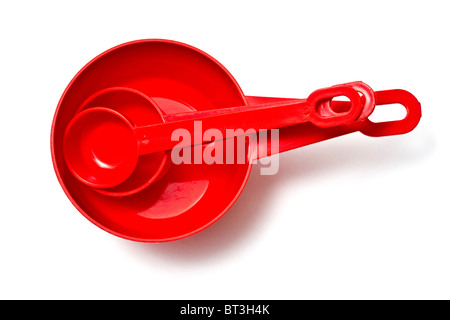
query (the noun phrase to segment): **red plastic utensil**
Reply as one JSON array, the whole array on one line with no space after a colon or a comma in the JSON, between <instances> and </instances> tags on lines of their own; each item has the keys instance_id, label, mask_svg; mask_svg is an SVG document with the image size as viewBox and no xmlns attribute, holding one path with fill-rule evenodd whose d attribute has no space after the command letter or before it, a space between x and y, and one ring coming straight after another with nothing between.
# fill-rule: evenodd
<instances>
[{"instance_id":1,"label":"red plastic utensil","mask_svg":"<svg viewBox=\"0 0 450 320\"><path fill-rule=\"evenodd\" d=\"M375 92L361 81L317 90L306 99L246 97L228 71L210 56L195 48L181 43L165 40L141 40L120 45L101 54L86 65L74 78L65 90L57 108L52 126L51 143L53 162L58 179L69 199L84 216L101 228L120 237L137 241L156 242L179 239L200 231L219 219L235 202L247 181L253 160L272 153L271 144L251 143L246 145L246 159L245 163L205 164L173 164L170 155L170 149L180 145L169 136L175 129L183 128L192 134L195 122L201 120L203 131L213 128L225 133L226 129L249 128L257 130L279 128L279 152L358 131L371 136L407 133L416 126L420 118L420 103L409 93L400 89ZM408 112L404 120L373 124L368 118L377 105L401 103ZM346 96L351 102L333 101L338 96ZM205 140L201 148L217 143Z\"/></svg>"},{"instance_id":2,"label":"red plastic utensil","mask_svg":"<svg viewBox=\"0 0 450 320\"><path fill-rule=\"evenodd\" d=\"M203 131L213 129L218 130L222 137L233 137L238 133L237 128L245 132L250 129L257 131L279 128L306 122L310 122L319 127L331 127L350 123L360 116L362 109L360 96L357 91L349 85L342 85L316 91L306 100L282 104L270 104L238 107L222 109L218 111L202 111L176 115L172 117L171 121L147 126L137 127L123 115L117 111L102 107L96 107L88 109L76 115L69 124L66 130L64 144L65 161L74 175L87 185L98 188L108 188L116 186L128 179L135 170L138 163L139 156L169 150L175 147L185 147L191 144L175 141L172 137L172 133L178 129L184 129L192 136L196 135L194 131L195 121L201 122L201 130L200 135L201 143L212 142L204 139ZM322 112L321 101L338 96L347 96L351 101L349 109L339 113ZM158 105L152 105L158 110Z\"/></svg>"}]
</instances>

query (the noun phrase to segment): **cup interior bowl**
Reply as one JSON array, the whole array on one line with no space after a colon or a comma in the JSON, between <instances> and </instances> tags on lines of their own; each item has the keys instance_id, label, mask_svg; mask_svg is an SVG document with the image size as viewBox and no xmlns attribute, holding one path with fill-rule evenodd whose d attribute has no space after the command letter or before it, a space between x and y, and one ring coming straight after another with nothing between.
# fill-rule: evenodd
<instances>
[{"instance_id":1,"label":"cup interior bowl","mask_svg":"<svg viewBox=\"0 0 450 320\"><path fill-rule=\"evenodd\" d=\"M60 99L54 118L51 135L51 144L53 163L59 181L69 199L84 216L97 226L115 235L135 241L156 242L175 240L191 235L207 227L219 219L234 203L242 191L251 170L250 155L246 159L245 163L205 164L186 163L174 164L168 152L140 157L136 171L132 175L132 179L112 188L93 188L80 181L69 170L63 156L64 133L70 121L81 111L94 107L111 108L125 115L133 124L138 126L160 121L167 115L180 112L179 108L189 110L209 110L246 105L245 98L238 84L227 70L213 58L196 48L177 42L165 40L140 40L117 46L101 54L88 63L71 81ZM157 101L157 109L152 102ZM159 164L155 168L150 164Z\"/></svg>"}]
</instances>

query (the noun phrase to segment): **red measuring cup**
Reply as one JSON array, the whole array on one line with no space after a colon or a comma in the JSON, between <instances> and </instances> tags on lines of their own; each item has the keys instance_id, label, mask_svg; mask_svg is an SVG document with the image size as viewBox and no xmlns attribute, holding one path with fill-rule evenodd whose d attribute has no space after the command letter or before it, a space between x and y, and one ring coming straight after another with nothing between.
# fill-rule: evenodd
<instances>
[{"instance_id":1,"label":"red measuring cup","mask_svg":"<svg viewBox=\"0 0 450 320\"><path fill-rule=\"evenodd\" d=\"M74 78L64 92L55 114L51 136L52 157L57 176L69 199L84 216L101 228L120 237L138 241L156 242L180 239L202 230L220 218L234 203L247 181L253 160L269 155L275 150L280 152L357 131L374 136L405 133L413 129L420 119L420 104L410 93L400 90L373 92L371 88L362 82L343 84L315 91L306 99L287 99L244 96L236 81L223 66L202 51L181 43L165 40L141 40L120 45L101 54L86 65ZM245 161L228 163L174 163L170 153L176 149L186 152L197 147L202 151L219 142L236 140L251 128L257 132L279 128L279 144L277 149L270 148L271 141L250 140L244 145ZM376 105L402 103L408 112L404 120L375 124L368 119ZM181 129L193 137L198 123L201 123L200 138L188 141L174 141L172 133ZM204 136L208 130L214 130L223 138ZM225 152L237 153L236 146L232 144ZM349 101L334 101L337 96L346 96Z\"/></svg>"},{"instance_id":2,"label":"red measuring cup","mask_svg":"<svg viewBox=\"0 0 450 320\"><path fill-rule=\"evenodd\" d=\"M90 186L98 188L107 188L116 186L127 180L136 169L140 156L157 153L163 151L190 146L193 141L181 143L172 139L172 133L180 129L187 130L190 136L195 136L194 128L196 122L201 124L202 130L199 134L201 144L212 141L205 138L203 132L212 129L219 131L220 136L229 138L237 135L241 130L246 132L250 129L257 131L284 127L306 122L310 122L319 127L331 127L350 123L360 116L362 110L361 99L357 91L349 85L342 85L316 91L306 100L280 104L269 104L226 108L219 111L203 111L180 114L171 117L170 121L166 122L162 119L161 123L137 127L123 114L113 109L102 107L96 107L85 110L74 117L68 125L65 135L64 144L64 150L65 160L72 173L81 181ZM334 114L323 112L321 106L322 102L338 96L347 96L351 102L348 110ZM158 111L157 103L147 103ZM157 164L151 167L160 168Z\"/></svg>"}]
</instances>

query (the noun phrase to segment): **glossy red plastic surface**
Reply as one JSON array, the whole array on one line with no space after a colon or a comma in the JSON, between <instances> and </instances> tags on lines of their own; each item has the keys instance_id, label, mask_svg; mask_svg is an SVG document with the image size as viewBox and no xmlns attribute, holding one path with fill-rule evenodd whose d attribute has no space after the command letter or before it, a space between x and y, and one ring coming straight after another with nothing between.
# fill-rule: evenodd
<instances>
[{"instance_id":1,"label":"glossy red plastic surface","mask_svg":"<svg viewBox=\"0 0 450 320\"><path fill-rule=\"evenodd\" d=\"M162 152L177 148L192 146L193 140L179 142L171 137L174 130L183 129L191 136L195 136L195 122L201 121L201 133L213 129L219 132L221 137L231 138L238 135L240 131L245 132L252 129L256 131L274 129L306 122L310 122L319 127L331 127L350 123L360 116L362 109L361 99L357 91L351 87L344 85L318 90L310 95L307 100L282 104L269 104L226 108L219 111L204 111L179 114L168 122L163 122L147 126L136 127L127 117L115 110L103 107L93 107L85 110L76 115L67 126L64 139L64 154L66 163L71 171L79 180L92 187L99 188L108 188L117 186L127 180L136 169L140 156ZM340 95L348 96L351 102L349 109L339 113L324 112L321 107L321 101ZM205 135L201 134L198 144L212 142ZM147 105L159 110L158 105L149 100ZM156 162L152 167L159 167Z\"/></svg>"},{"instance_id":2,"label":"glossy red plastic surface","mask_svg":"<svg viewBox=\"0 0 450 320\"><path fill-rule=\"evenodd\" d=\"M129 240L156 242L179 239L200 231L215 222L233 205L247 181L253 160L271 154L270 144L247 143L245 163L219 164L173 164L169 152L175 145L169 134L179 127L193 134L194 123L201 120L204 131L213 128L225 133L226 129L248 129L262 130L279 128L279 152L358 131L371 136L379 136L406 133L416 126L420 118L420 103L409 93L402 90L374 91L362 82L343 84L315 91L306 99L246 97L230 73L213 58L201 51L188 45L168 40L141 40L120 45L105 52L93 59L74 77L61 98L55 114L51 136L52 157L56 173L63 189L76 208L89 220L106 231ZM376 105L402 103L407 111L406 119L385 123L372 123L368 118ZM203 149L219 141L201 140L186 145L191 149L198 148ZM350 101L333 101L337 96L346 96Z\"/></svg>"}]
</instances>

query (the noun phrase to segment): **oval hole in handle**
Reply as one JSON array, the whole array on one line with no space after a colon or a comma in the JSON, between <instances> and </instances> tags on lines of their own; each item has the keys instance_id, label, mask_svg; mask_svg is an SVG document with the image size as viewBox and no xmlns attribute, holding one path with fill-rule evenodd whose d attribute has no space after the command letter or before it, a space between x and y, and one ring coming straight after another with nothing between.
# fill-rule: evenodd
<instances>
[{"instance_id":1,"label":"oval hole in handle","mask_svg":"<svg viewBox=\"0 0 450 320\"><path fill-rule=\"evenodd\" d=\"M362 103L358 91L346 85L338 85L331 87L317 90L310 94L307 100L311 107L312 113L310 116L311 122L318 127L330 127L348 124L357 119L361 113L362 109ZM345 96L350 100L350 107L347 112L340 113L328 112L321 112L325 100L332 100L334 97Z\"/></svg>"},{"instance_id":2,"label":"oval hole in handle","mask_svg":"<svg viewBox=\"0 0 450 320\"><path fill-rule=\"evenodd\" d=\"M376 106L383 105L401 104L406 110L406 116L401 120L396 120L376 123L368 119L362 121L360 132L366 135L375 137L402 134L409 132L415 128L419 122L421 117L421 107L420 103L416 98L416 97L407 91L399 89L395 89L393 90L377 91L375 94Z\"/></svg>"},{"instance_id":3,"label":"oval hole in handle","mask_svg":"<svg viewBox=\"0 0 450 320\"><path fill-rule=\"evenodd\" d=\"M398 103L391 103L393 104L388 104L383 107L375 108L372 114L368 118L371 122L376 123L390 122L394 121L398 121L402 120L406 118L407 112L405 108L402 104Z\"/></svg>"}]
</instances>

